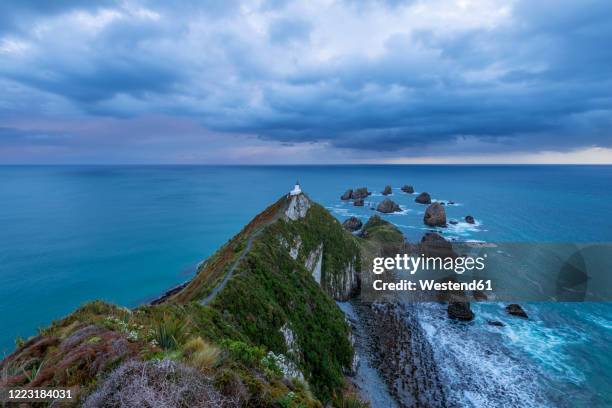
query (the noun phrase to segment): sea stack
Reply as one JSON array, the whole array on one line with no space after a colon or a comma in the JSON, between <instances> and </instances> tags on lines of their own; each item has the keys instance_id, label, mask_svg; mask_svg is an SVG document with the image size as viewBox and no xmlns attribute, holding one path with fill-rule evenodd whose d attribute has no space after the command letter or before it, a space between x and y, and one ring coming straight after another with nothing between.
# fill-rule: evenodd
<instances>
[{"instance_id":1,"label":"sea stack","mask_svg":"<svg viewBox=\"0 0 612 408\"><path fill-rule=\"evenodd\" d=\"M350 198L357 199L361 199L365 198L370 195L371 195L371 192L368 191L366 187L356 188L352 193L352 197Z\"/></svg>"},{"instance_id":2,"label":"sea stack","mask_svg":"<svg viewBox=\"0 0 612 408\"><path fill-rule=\"evenodd\" d=\"M392 189L390 185L386 185L388 186L385 186L384 191L383 189L382 195L388 195L392 194Z\"/></svg>"},{"instance_id":3,"label":"sea stack","mask_svg":"<svg viewBox=\"0 0 612 408\"><path fill-rule=\"evenodd\" d=\"M352 197L353 190L352 189L348 189L343 195L342 193L341 200L350 200Z\"/></svg>"},{"instance_id":4,"label":"sea stack","mask_svg":"<svg viewBox=\"0 0 612 408\"><path fill-rule=\"evenodd\" d=\"M409 185L405 185L400 189L404 192L409 194L413 194L414 193L414 189L413 186Z\"/></svg>"},{"instance_id":5,"label":"sea stack","mask_svg":"<svg viewBox=\"0 0 612 408\"><path fill-rule=\"evenodd\" d=\"M445 210L443 206L436 202L432 204L426 209L423 220L426 225L431 226L446 226L446 217Z\"/></svg>"},{"instance_id":6,"label":"sea stack","mask_svg":"<svg viewBox=\"0 0 612 408\"><path fill-rule=\"evenodd\" d=\"M465 221L469 224L475 224L475 220L473 216L469 215L468 214L465 218Z\"/></svg>"},{"instance_id":7,"label":"sea stack","mask_svg":"<svg viewBox=\"0 0 612 408\"><path fill-rule=\"evenodd\" d=\"M360 198L361 199L356 199L353 203L354 206L364 206L364 200Z\"/></svg>"},{"instance_id":8,"label":"sea stack","mask_svg":"<svg viewBox=\"0 0 612 408\"><path fill-rule=\"evenodd\" d=\"M415 198L415 202L422 204L431 204L431 198L428 192L422 192Z\"/></svg>"},{"instance_id":9,"label":"sea stack","mask_svg":"<svg viewBox=\"0 0 612 408\"><path fill-rule=\"evenodd\" d=\"M474 314L471 309L469 301L467 301L465 294L452 294L450 297L447 308L447 313L450 318L465 321L469 321L474 318Z\"/></svg>"},{"instance_id":10,"label":"sea stack","mask_svg":"<svg viewBox=\"0 0 612 408\"><path fill-rule=\"evenodd\" d=\"M389 199L386 199L378 205L377 210L378 211L384 213L390 213L402 211L398 204L393 201Z\"/></svg>"}]
</instances>

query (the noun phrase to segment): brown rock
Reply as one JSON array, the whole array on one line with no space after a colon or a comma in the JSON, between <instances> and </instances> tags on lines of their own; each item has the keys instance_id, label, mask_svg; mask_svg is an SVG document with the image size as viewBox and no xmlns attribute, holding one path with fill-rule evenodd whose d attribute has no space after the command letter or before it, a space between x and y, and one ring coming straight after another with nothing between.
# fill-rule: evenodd
<instances>
[{"instance_id":1,"label":"brown rock","mask_svg":"<svg viewBox=\"0 0 612 408\"><path fill-rule=\"evenodd\" d=\"M392 194L392 190L391 186L387 185L384 189L382 193L384 195L388 195Z\"/></svg>"},{"instance_id":2,"label":"brown rock","mask_svg":"<svg viewBox=\"0 0 612 408\"><path fill-rule=\"evenodd\" d=\"M348 200L352 198L353 191L352 189L348 189L341 197L341 200Z\"/></svg>"},{"instance_id":3,"label":"brown rock","mask_svg":"<svg viewBox=\"0 0 612 408\"><path fill-rule=\"evenodd\" d=\"M508 314L516 316L523 318L528 318L528 316L521 306L517 304L508 304L505 309Z\"/></svg>"},{"instance_id":4,"label":"brown rock","mask_svg":"<svg viewBox=\"0 0 612 408\"><path fill-rule=\"evenodd\" d=\"M475 224L475 220L473 216L469 215L468 214L465 218L465 221L470 224Z\"/></svg>"},{"instance_id":5,"label":"brown rock","mask_svg":"<svg viewBox=\"0 0 612 408\"><path fill-rule=\"evenodd\" d=\"M398 204L393 201L389 199L386 199L378 205L377 210L378 211L384 213L389 213L402 211Z\"/></svg>"},{"instance_id":6,"label":"brown rock","mask_svg":"<svg viewBox=\"0 0 612 408\"><path fill-rule=\"evenodd\" d=\"M430 204L431 202L431 198L428 192L422 192L415 198L415 202L422 204Z\"/></svg>"},{"instance_id":7,"label":"brown rock","mask_svg":"<svg viewBox=\"0 0 612 408\"><path fill-rule=\"evenodd\" d=\"M413 186L409 185L405 185L400 189L404 192L409 194L413 194L414 193L414 189Z\"/></svg>"},{"instance_id":8,"label":"brown rock","mask_svg":"<svg viewBox=\"0 0 612 408\"><path fill-rule=\"evenodd\" d=\"M364 206L364 200L362 199L356 199L353 204L355 206Z\"/></svg>"},{"instance_id":9,"label":"brown rock","mask_svg":"<svg viewBox=\"0 0 612 408\"><path fill-rule=\"evenodd\" d=\"M432 203L426 210L424 216L424 223L429 226L446 226L446 216L444 207L437 203Z\"/></svg>"}]
</instances>

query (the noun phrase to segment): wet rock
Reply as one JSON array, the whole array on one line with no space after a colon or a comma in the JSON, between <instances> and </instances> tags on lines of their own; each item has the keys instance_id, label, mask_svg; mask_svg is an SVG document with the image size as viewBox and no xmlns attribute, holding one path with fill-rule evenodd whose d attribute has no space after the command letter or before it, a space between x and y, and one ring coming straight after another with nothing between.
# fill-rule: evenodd
<instances>
[{"instance_id":1,"label":"wet rock","mask_svg":"<svg viewBox=\"0 0 612 408\"><path fill-rule=\"evenodd\" d=\"M492 326L502 327L505 326L501 321L494 320L490 320L486 323Z\"/></svg>"},{"instance_id":2,"label":"wet rock","mask_svg":"<svg viewBox=\"0 0 612 408\"><path fill-rule=\"evenodd\" d=\"M432 203L426 210L424 216L424 223L429 226L446 226L446 216L445 212L444 207L437 203Z\"/></svg>"},{"instance_id":3,"label":"wet rock","mask_svg":"<svg viewBox=\"0 0 612 408\"><path fill-rule=\"evenodd\" d=\"M415 202L422 204L431 204L431 198L428 192L422 192L415 198Z\"/></svg>"},{"instance_id":4,"label":"wet rock","mask_svg":"<svg viewBox=\"0 0 612 408\"><path fill-rule=\"evenodd\" d=\"M352 194L351 198L356 199L361 199L365 198L370 195L371 195L371 192L368 191L366 187L360 187L362 188L358 188L352 192Z\"/></svg>"},{"instance_id":5,"label":"wet rock","mask_svg":"<svg viewBox=\"0 0 612 408\"><path fill-rule=\"evenodd\" d=\"M392 194L392 190L391 186L387 185L384 189L382 193L384 195L388 195Z\"/></svg>"},{"instance_id":6,"label":"wet rock","mask_svg":"<svg viewBox=\"0 0 612 408\"><path fill-rule=\"evenodd\" d=\"M450 201L449 200L448 205L455 205L455 202L454 201Z\"/></svg>"},{"instance_id":7,"label":"wet rock","mask_svg":"<svg viewBox=\"0 0 612 408\"><path fill-rule=\"evenodd\" d=\"M508 304L505 309L507 313L511 315L516 316L523 318L528 318L528 316L521 306L517 304Z\"/></svg>"},{"instance_id":8,"label":"wet rock","mask_svg":"<svg viewBox=\"0 0 612 408\"><path fill-rule=\"evenodd\" d=\"M356 199L353 204L355 206L364 206L364 200L362 199Z\"/></svg>"},{"instance_id":9,"label":"wet rock","mask_svg":"<svg viewBox=\"0 0 612 408\"><path fill-rule=\"evenodd\" d=\"M414 193L414 189L413 186L409 185L405 185L400 189L404 192L409 194L413 194Z\"/></svg>"},{"instance_id":10,"label":"wet rock","mask_svg":"<svg viewBox=\"0 0 612 408\"><path fill-rule=\"evenodd\" d=\"M488 296L487 295L484 291L479 290L475 290L471 292L473 297L476 301L484 301L488 300Z\"/></svg>"},{"instance_id":11,"label":"wet rock","mask_svg":"<svg viewBox=\"0 0 612 408\"><path fill-rule=\"evenodd\" d=\"M341 200L348 200L352 198L353 191L352 189L348 189L343 195L342 193Z\"/></svg>"},{"instance_id":12,"label":"wet rock","mask_svg":"<svg viewBox=\"0 0 612 408\"><path fill-rule=\"evenodd\" d=\"M449 224L456 225L458 224L458 221L454 220L450 220L449 223Z\"/></svg>"},{"instance_id":13,"label":"wet rock","mask_svg":"<svg viewBox=\"0 0 612 408\"><path fill-rule=\"evenodd\" d=\"M342 224L344 228L350 231L355 231L359 230L362 226L363 225L359 218L353 216L345 220Z\"/></svg>"},{"instance_id":14,"label":"wet rock","mask_svg":"<svg viewBox=\"0 0 612 408\"><path fill-rule=\"evenodd\" d=\"M469 215L468 214L465 218L465 221L470 224L475 224L475 220L473 216Z\"/></svg>"},{"instance_id":15,"label":"wet rock","mask_svg":"<svg viewBox=\"0 0 612 408\"><path fill-rule=\"evenodd\" d=\"M378 205L377 210L378 211L384 213L389 213L402 211L398 204L393 201L389 199L386 199Z\"/></svg>"},{"instance_id":16,"label":"wet rock","mask_svg":"<svg viewBox=\"0 0 612 408\"><path fill-rule=\"evenodd\" d=\"M473 319L474 315L471 309L470 304L465 294L451 294L448 304L447 311L450 318L456 319L464 321L469 321Z\"/></svg>"}]
</instances>

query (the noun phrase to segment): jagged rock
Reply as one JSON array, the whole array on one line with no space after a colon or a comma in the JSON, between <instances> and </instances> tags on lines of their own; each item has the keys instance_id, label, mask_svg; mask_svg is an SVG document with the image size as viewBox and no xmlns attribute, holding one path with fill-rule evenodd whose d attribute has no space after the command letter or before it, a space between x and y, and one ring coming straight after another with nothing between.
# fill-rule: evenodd
<instances>
[{"instance_id":1,"label":"jagged rock","mask_svg":"<svg viewBox=\"0 0 612 408\"><path fill-rule=\"evenodd\" d=\"M472 290L472 295L475 301L484 301L488 300L488 296L487 295L484 291L478 290L474 290L473 292Z\"/></svg>"},{"instance_id":2,"label":"jagged rock","mask_svg":"<svg viewBox=\"0 0 612 408\"><path fill-rule=\"evenodd\" d=\"M458 294L451 294L449 300L447 309L448 315L451 318L465 321L469 321L473 319L474 315L471 309L469 301L467 301L465 294L460 295Z\"/></svg>"},{"instance_id":3,"label":"jagged rock","mask_svg":"<svg viewBox=\"0 0 612 408\"><path fill-rule=\"evenodd\" d=\"M422 204L430 204L431 202L431 198L428 192L422 192L415 198L415 202Z\"/></svg>"},{"instance_id":4,"label":"jagged rock","mask_svg":"<svg viewBox=\"0 0 612 408\"><path fill-rule=\"evenodd\" d=\"M291 196L291 200L285 213L285 214L289 219L294 221L298 219L306 217L307 212L311 205L310 201L305 194L301 193L297 195Z\"/></svg>"},{"instance_id":5,"label":"jagged rock","mask_svg":"<svg viewBox=\"0 0 612 408\"><path fill-rule=\"evenodd\" d=\"M365 198L370 195L371 195L371 192L368 191L366 187L360 187L362 188L358 188L352 192L352 194L351 198L356 199L361 199Z\"/></svg>"},{"instance_id":6,"label":"jagged rock","mask_svg":"<svg viewBox=\"0 0 612 408\"><path fill-rule=\"evenodd\" d=\"M473 216L469 215L465 217L465 221L470 224L474 224L475 222L475 218L474 220Z\"/></svg>"},{"instance_id":7,"label":"jagged rock","mask_svg":"<svg viewBox=\"0 0 612 408\"><path fill-rule=\"evenodd\" d=\"M492 320L488 320L487 323L492 326L502 327L505 326L501 321Z\"/></svg>"},{"instance_id":8,"label":"jagged rock","mask_svg":"<svg viewBox=\"0 0 612 408\"><path fill-rule=\"evenodd\" d=\"M362 199L356 199L353 204L355 206L364 206L364 200Z\"/></svg>"},{"instance_id":9,"label":"jagged rock","mask_svg":"<svg viewBox=\"0 0 612 408\"><path fill-rule=\"evenodd\" d=\"M362 226L363 225L361 221L356 217L353 216L344 221L342 225L346 229L350 231L355 231L359 230Z\"/></svg>"},{"instance_id":10,"label":"jagged rock","mask_svg":"<svg viewBox=\"0 0 612 408\"><path fill-rule=\"evenodd\" d=\"M426 210L424 216L424 223L429 226L446 226L446 216L445 211L443 206L436 202L430 205Z\"/></svg>"},{"instance_id":11,"label":"jagged rock","mask_svg":"<svg viewBox=\"0 0 612 408\"><path fill-rule=\"evenodd\" d=\"M384 213L389 213L402 211L398 204L393 201L389 199L385 199L384 201L380 203L377 207L377 211Z\"/></svg>"},{"instance_id":12,"label":"jagged rock","mask_svg":"<svg viewBox=\"0 0 612 408\"><path fill-rule=\"evenodd\" d=\"M456 225L459 223L455 220L451 220L450 219L449 224Z\"/></svg>"},{"instance_id":13,"label":"jagged rock","mask_svg":"<svg viewBox=\"0 0 612 408\"><path fill-rule=\"evenodd\" d=\"M414 193L414 189L413 186L409 185L405 185L400 189L404 192L409 194L413 194Z\"/></svg>"},{"instance_id":14,"label":"jagged rock","mask_svg":"<svg viewBox=\"0 0 612 408\"><path fill-rule=\"evenodd\" d=\"M528 316L521 306L517 304L508 304L505 309L508 314L524 318L528 318Z\"/></svg>"},{"instance_id":15,"label":"jagged rock","mask_svg":"<svg viewBox=\"0 0 612 408\"><path fill-rule=\"evenodd\" d=\"M382 193L384 195L388 195L392 194L392 190L391 186L387 185L384 189Z\"/></svg>"},{"instance_id":16,"label":"jagged rock","mask_svg":"<svg viewBox=\"0 0 612 408\"><path fill-rule=\"evenodd\" d=\"M342 193L341 200L348 200L352 198L353 191L352 189L348 189L343 195Z\"/></svg>"}]
</instances>

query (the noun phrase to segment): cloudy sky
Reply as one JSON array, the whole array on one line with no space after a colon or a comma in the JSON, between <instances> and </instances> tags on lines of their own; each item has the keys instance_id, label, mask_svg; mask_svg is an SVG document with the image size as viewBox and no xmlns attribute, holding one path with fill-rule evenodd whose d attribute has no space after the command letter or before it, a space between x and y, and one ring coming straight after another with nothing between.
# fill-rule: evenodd
<instances>
[{"instance_id":1,"label":"cloudy sky","mask_svg":"<svg viewBox=\"0 0 612 408\"><path fill-rule=\"evenodd\" d=\"M612 163L612 2L608 0L463 0L455 1L350 0L152 1L5 0L0 3L0 163L412 163L467 162L536 163L573 162Z\"/></svg>"}]
</instances>

